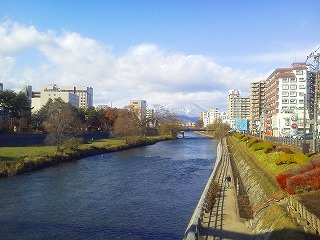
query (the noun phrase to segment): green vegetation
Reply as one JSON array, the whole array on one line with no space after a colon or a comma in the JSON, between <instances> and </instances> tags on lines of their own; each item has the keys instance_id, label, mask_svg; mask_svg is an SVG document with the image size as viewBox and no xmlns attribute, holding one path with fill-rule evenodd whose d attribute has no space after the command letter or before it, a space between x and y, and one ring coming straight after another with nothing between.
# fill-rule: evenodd
<instances>
[{"instance_id":1,"label":"green vegetation","mask_svg":"<svg viewBox=\"0 0 320 240\"><path fill-rule=\"evenodd\" d=\"M72 161L92 155L127 149L138 146L152 144L158 141L172 139L172 136L160 136L156 137L148 137L141 139L134 144L127 144L123 138L110 139L106 139L80 144L77 139L75 145L73 141L68 147L63 148L63 151L57 153L54 146L41 146L19 147L0 147L0 177L5 177L28 172L65 162ZM80 138L79 141L83 141Z\"/></svg>"},{"instance_id":2,"label":"green vegetation","mask_svg":"<svg viewBox=\"0 0 320 240\"><path fill-rule=\"evenodd\" d=\"M213 137L216 141L220 141L220 140L228 135L230 129L230 125L226 123L223 123L221 119L216 119L214 122L214 123L208 125L206 129L207 130L207 134Z\"/></svg>"},{"instance_id":3,"label":"green vegetation","mask_svg":"<svg viewBox=\"0 0 320 240\"><path fill-rule=\"evenodd\" d=\"M301 153L292 154L288 154L284 153L277 157L277 160L276 158L275 162L277 165L284 164L289 164L293 163L302 164L307 163L309 160L309 158L305 155Z\"/></svg>"},{"instance_id":4,"label":"green vegetation","mask_svg":"<svg viewBox=\"0 0 320 240\"><path fill-rule=\"evenodd\" d=\"M287 147L282 145L274 144L271 151L265 151L263 147L258 150L254 148L255 144L266 142L261 139L257 140L251 137L245 136L241 134L234 134L233 137L228 138L228 143L230 147L231 154L236 164L245 162L246 168L250 169L250 175L254 176L258 181L259 188L264 195L259 202L264 201L279 192L280 188L277 183L275 177L280 173L288 169L291 169L299 165L297 163L277 165L275 160L284 153L277 149L287 149ZM285 207L279 204L272 204L266 208L261 217L259 217L259 229L267 229L271 231L269 238L270 240L287 239L304 239L304 233L300 231L298 227L293 223L291 218L287 213ZM293 148L292 151L296 151Z\"/></svg>"}]
</instances>

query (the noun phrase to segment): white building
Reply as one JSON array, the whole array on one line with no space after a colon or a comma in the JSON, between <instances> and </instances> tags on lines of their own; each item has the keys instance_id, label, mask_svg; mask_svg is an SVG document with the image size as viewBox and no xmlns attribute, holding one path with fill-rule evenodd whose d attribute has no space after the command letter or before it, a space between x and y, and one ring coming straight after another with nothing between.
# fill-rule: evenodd
<instances>
[{"instance_id":1,"label":"white building","mask_svg":"<svg viewBox=\"0 0 320 240\"><path fill-rule=\"evenodd\" d=\"M48 101L50 99L54 100L55 99L61 98L64 102L69 103L74 106L74 107L79 108L79 98L80 97L75 94L68 92L64 92L60 91L60 88L55 85L46 85L42 88L41 92L33 92L32 95L31 102L32 112L35 112L41 109L41 107L45 105Z\"/></svg>"},{"instance_id":2,"label":"white building","mask_svg":"<svg viewBox=\"0 0 320 240\"><path fill-rule=\"evenodd\" d=\"M93 106L93 89L92 87L80 86L59 86L60 91L63 92L68 92L76 95L79 96L79 107L82 108L87 108L91 106Z\"/></svg>"},{"instance_id":3,"label":"white building","mask_svg":"<svg viewBox=\"0 0 320 240\"><path fill-rule=\"evenodd\" d=\"M241 91L237 89L231 89L230 91L229 89L228 100L228 115L230 119L249 119L250 113L250 101L249 97L240 97Z\"/></svg>"},{"instance_id":4,"label":"white building","mask_svg":"<svg viewBox=\"0 0 320 240\"><path fill-rule=\"evenodd\" d=\"M201 112L200 115L200 119L203 121L204 127L207 127L208 125L213 123L218 119L222 120L222 122L229 118L226 112L221 112L217 109L219 108L212 108L207 111L209 112Z\"/></svg>"},{"instance_id":5,"label":"white building","mask_svg":"<svg viewBox=\"0 0 320 240\"><path fill-rule=\"evenodd\" d=\"M264 108L265 109L264 116L264 123L265 129L263 129L267 135L278 136L292 132L292 126L296 127L296 130L302 132L304 127L303 124L303 117L304 111L307 107L307 103L305 100L310 92L308 91L309 81L308 81L310 73L308 68L305 63L293 63L290 68L278 68L267 78L266 82ZM306 125L307 133L311 127L308 112L306 109L306 119L307 127ZM297 122L293 125L289 120L293 115L297 117Z\"/></svg>"},{"instance_id":6,"label":"white building","mask_svg":"<svg viewBox=\"0 0 320 240\"><path fill-rule=\"evenodd\" d=\"M69 103L75 107L80 109L80 107L85 108L93 106L93 88L89 87L78 87L60 86L49 84L43 86L40 92L33 92L32 91L32 87L30 86L25 87L26 92L32 92L32 95L31 102L32 112L36 111L46 104L49 99L54 99L61 98L65 102Z\"/></svg>"}]
</instances>

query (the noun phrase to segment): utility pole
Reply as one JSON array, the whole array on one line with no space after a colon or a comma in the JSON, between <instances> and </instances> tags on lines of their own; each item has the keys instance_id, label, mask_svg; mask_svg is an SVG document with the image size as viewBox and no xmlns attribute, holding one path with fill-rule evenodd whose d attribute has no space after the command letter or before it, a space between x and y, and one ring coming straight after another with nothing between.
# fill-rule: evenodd
<instances>
[{"instance_id":1,"label":"utility pole","mask_svg":"<svg viewBox=\"0 0 320 240\"><path fill-rule=\"evenodd\" d=\"M320 53L317 53L317 52L320 48L320 47L317 49L308 56L306 62L309 58L313 58L314 60L315 70L314 68L315 76L315 81L314 100L314 114L313 133L313 152L316 153L317 151L317 138L318 132L317 128L318 118L318 107L319 83L319 61Z\"/></svg>"}]
</instances>

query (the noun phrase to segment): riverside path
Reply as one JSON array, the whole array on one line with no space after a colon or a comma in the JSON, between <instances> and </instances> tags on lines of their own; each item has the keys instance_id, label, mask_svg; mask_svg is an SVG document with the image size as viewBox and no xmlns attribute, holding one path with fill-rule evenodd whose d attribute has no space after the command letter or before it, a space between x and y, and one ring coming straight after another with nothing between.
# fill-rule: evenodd
<instances>
[{"instance_id":1,"label":"riverside path","mask_svg":"<svg viewBox=\"0 0 320 240\"><path fill-rule=\"evenodd\" d=\"M187 233L186 239L191 240L195 239L200 240L213 240L222 239L245 240L254 239L254 236L249 228L246 227L245 221L240 219L237 213L236 190L232 180L229 188L225 182L225 180L228 175L233 176L226 142L223 142L223 144L219 144L221 154L219 161L218 158L213 173L209 180L207 185L213 185L213 183L218 184L218 195L213 199L209 197L210 191L204 191L202 199L206 199L202 204L201 213L199 214L195 233Z\"/></svg>"}]
</instances>

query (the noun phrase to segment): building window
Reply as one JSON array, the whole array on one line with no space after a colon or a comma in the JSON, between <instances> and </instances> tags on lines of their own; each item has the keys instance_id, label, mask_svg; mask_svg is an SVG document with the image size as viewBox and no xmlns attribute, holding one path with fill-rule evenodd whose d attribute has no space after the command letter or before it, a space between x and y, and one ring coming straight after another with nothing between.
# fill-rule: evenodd
<instances>
[{"instance_id":1,"label":"building window","mask_svg":"<svg viewBox=\"0 0 320 240\"><path fill-rule=\"evenodd\" d=\"M282 82L283 80L283 83L288 83L289 82L288 78L283 78Z\"/></svg>"},{"instance_id":2,"label":"building window","mask_svg":"<svg viewBox=\"0 0 320 240\"><path fill-rule=\"evenodd\" d=\"M291 77L290 82L293 83L297 82L297 79L296 78L292 78Z\"/></svg>"},{"instance_id":3,"label":"building window","mask_svg":"<svg viewBox=\"0 0 320 240\"><path fill-rule=\"evenodd\" d=\"M290 99L290 103L293 104L297 103L297 100L295 99Z\"/></svg>"},{"instance_id":4,"label":"building window","mask_svg":"<svg viewBox=\"0 0 320 240\"><path fill-rule=\"evenodd\" d=\"M297 92L295 91L290 91L290 96L294 96L293 97L297 96Z\"/></svg>"},{"instance_id":5,"label":"building window","mask_svg":"<svg viewBox=\"0 0 320 240\"><path fill-rule=\"evenodd\" d=\"M288 99L282 99L282 104L286 104L290 101Z\"/></svg>"},{"instance_id":6,"label":"building window","mask_svg":"<svg viewBox=\"0 0 320 240\"><path fill-rule=\"evenodd\" d=\"M299 89L305 89L305 85L299 85Z\"/></svg>"},{"instance_id":7,"label":"building window","mask_svg":"<svg viewBox=\"0 0 320 240\"><path fill-rule=\"evenodd\" d=\"M303 78L299 78L299 82L305 82L305 79Z\"/></svg>"},{"instance_id":8,"label":"building window","mask_svg":"<svg viewBox=\"0 0 320 240\"><path fill-rule=\"evenodd\" d=\"M303 92L299 92L299 96L304 96L305 93Z\"/></svg>"},{"instance_id":9,"label":"building window","mask_svg":"<svg viewBox=\"0 0 320 240\"><path fill-rule=\"evenodd\" d=\"M303 74L303 70L297 70L296 73L296 75L302 75Z\"/></svg>"},{"instance_id":10,"label":"building window","mask_svg":"<svg viewBox=\"0 0 320 240\"><path fill-rule=\"evenodd\" d=\"M304 100L303 99L299 99L299 104L303 104L304 102Z\"/></svg>"},{"instance_id":11,"label":"building window","mask_svg":"<svg viewBox=\"0 0 320 240\"><path fill-rule=\"evenodd\" d=\"M287 91L283 91L282 94L282 96L289 96L289 92Z\"/></svg>"},{"instance_id":12,"label":"building window","mask_svg":"<svg viewBox=\"0 0 320 240\"><path fill-rule=\"evenodd\" d=\"M297 85L293 84L295 85L290 85L290 90L296 90L297 89Z\"/></svg>"},{"instance_id":13,"label":"building window","mask_svg":"<svg viewBox=\"0 0 320 240\"><path fill-rule=\"evenodd\" d=\"M282 87L283 90L288 90L289 89L289 85L288 84L284 84Z\"/></svg>"}]
</instances>

